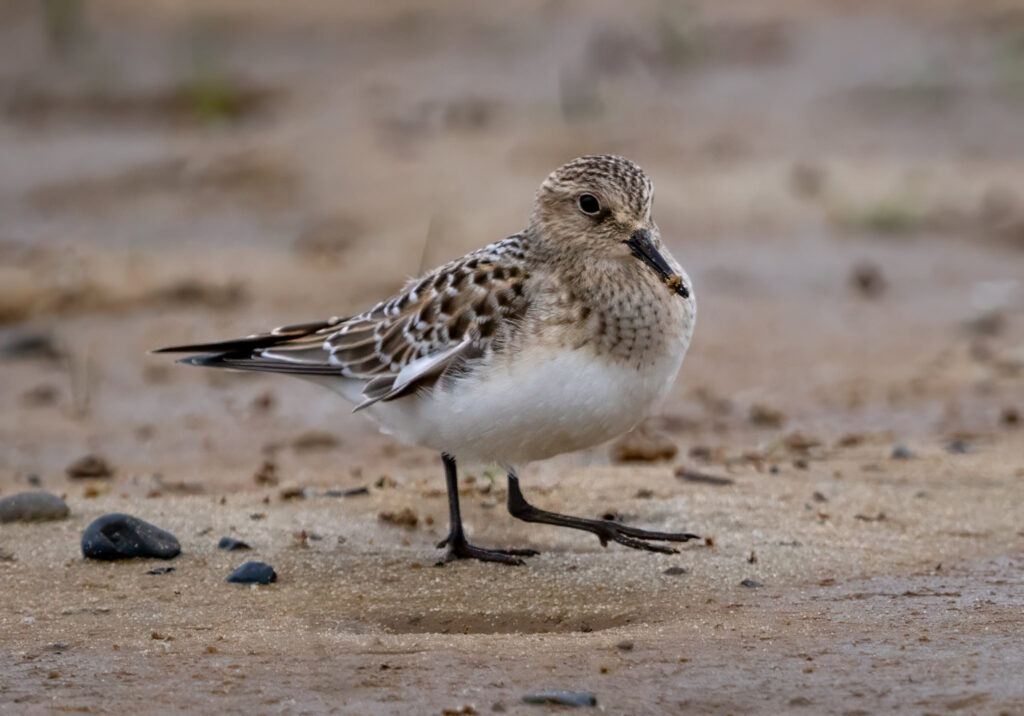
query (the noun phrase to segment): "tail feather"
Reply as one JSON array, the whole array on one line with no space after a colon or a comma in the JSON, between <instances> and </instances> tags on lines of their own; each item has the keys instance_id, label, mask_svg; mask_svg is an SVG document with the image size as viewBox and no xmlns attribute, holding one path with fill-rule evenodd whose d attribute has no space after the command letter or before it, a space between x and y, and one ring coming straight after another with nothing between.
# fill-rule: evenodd
<instances>
[{"instance_id":1,"label":"tail feather","mask_svg":"<svg viewBox=\"0 0 1024 716\"><path fill-rule=\"evenodd\" d=\"M178 361L188 365L304 375L341 375L341 367L327 362L326 352L323 363L280 360L263 355L264 349L293 342L333 328L346 319L336 317L325 321L285 326L266 333L225 341L171 346L158 349L152 353L194 353Z\"/></svg>"},{"instance_id":2,"label":"tail feather","mask_svg":"<svg viewBox=\"0 0 1024 716\"><path fill-rule=\"evenodd\" d=\"M340 367L326 363L322 364L307 364L262 358L261 356L240 352L223 352L221 353L206 353L189 356L179 359L179 363L195 366L225 368L262 372L270 372L304 376L341 376L342 372Z\"/></svg>"},{"instance_id":3,"label":"tail feather","mask_svg":"<svg viewBox=\"0 0 1024 716\"><path fill-rule=\"evenodd\" d=\"M334 327L348 319L335 317L328 320L279 327L267 333L257 334L242 338L218 342L193 344L173 346L156 349L151 353L231 353L248 352L293 341Z\"/></svg>"}]
</instances>

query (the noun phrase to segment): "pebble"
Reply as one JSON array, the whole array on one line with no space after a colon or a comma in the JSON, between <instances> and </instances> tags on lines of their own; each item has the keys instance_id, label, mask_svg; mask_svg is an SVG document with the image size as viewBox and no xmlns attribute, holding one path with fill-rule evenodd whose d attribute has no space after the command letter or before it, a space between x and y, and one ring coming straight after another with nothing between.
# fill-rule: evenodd
<instances>
[{"instance_id":1,"label":"pebble","mask_svg":"<svg viewBox=\"0 0 1024 716\"><path fill-rule=\"evenodd\" d=\"M734 480L730 478L713 475L686 468L680 468L675 471L675 476L680 479L690 482L719 486L725 486L734 484Z\"/></svg>"},{"instance_id":2,"label":"pebble","mask_svg":"<svg viewBox=\"0 0 1024 716\"><path fill-rule=\"evenodd\" d=\"M617 462L650 462L673 459L679 450L674 441L666 434L656 431L641 428L628 434L611 446L611 458Z\"/></svg>"},{"instance_id":3,"label":"pebble","mask_svg":"<svg viewBox=\"0 0 1024 716\"><path fill-rule=\"evenodd\" d=\"M369 488L365 486L362 486L343 490L339 489L331 489L324 492L324 497L341 497L339 498L368 495L369 493Z\"/></svg>"},{"instance_id":4,"label":"pebble","mask_svg":"<svg viewBox=\"0 0 1024 716\"><path fill-rule=\"evenodd\" d=\"M64 519L69 513L69 509L66 503L60 497L46 492L39 491L15 494L0 500L0 523L5 523L19 521L30 522L56 520Z\"/></svg>"},{"instance_id":5,"label":"pebble","mask_svg":"<svg viewBox=\"0 0 1024 716\"><path fill-rule=\"evenodd\" d=\"M522 701L527 704L550 705L557 705L575 707L597 707L597 696L591 692L576 692L564 690L549 690L527 694L522 697Z\"/></svg>"},{"instance_id":6,"label":"pebble","mask_svg":"<svg viewBox=\"0 0 1024 716\"><path fill-rule=\"evenodd\" d=\"M967 442L961 439L956 439L949 443L946 447L947 452L955 454L967 454L973 451Z\"/></svg>"},{"instance_id":7,"label":"pebble","mask_svg":"<svg viewBox=\"0 0 1024 716\"><path fill-rule=\"evenodd\" d=\"M252 548L248 543L228 536L223 536L218 543L218 549L232 551L248 550Z\"/></svg>"},{"instance_id":8,"label":"pebble","mask_svg":"<svg viewBox=\"0 0 1024 716\"><path fill-rule=\"evenodd\" d=\"M73 479L100 478L107 478L113 476L113 471L109 464L103 457L89 454L78 459L66 468L67 475Z\"/></svg>"},{"instance_id":9,"label":"pebble","mask_svg":"<svg viewBox=\"0 0 1024 716\"><path fill-rule=\"evenodd\" d=\"M892 459L907 460L916 459L916 455L910 448L903 444L898 444L893 447L891 457Z\"/></svg>"},{"instance_id":10,"label":"pebble","mask_svg":"<svg viewBox=\"0 0 1024 716\"><path fill-rule=\"evenodd\" d=\"M83 553L86 558L102 560L114 560L138 557L151 557L170 560L180 554L180 544L174 535L140 519L126 514L114 513L99 517L87 527L82 537L81 544Z\"/></svg>"},{"instance_id":11,"label":"pebble","mask_svg":"<svg viewBox=\"0 0 1024 716\"><path fill-rule=\"evenodd\" d=\"M666 569L661 574L672 576L686 574L687 572L686 568L678 566L674 566Z\"/></svg>"},{"instance_id":12,"label":"pebble","mask_svg":"<svg viewBox=\"0 0 1024 716\"><path fill-rule=\"evenodd\" d=\"M250 561L245 563L232 572L228 577L226 581L233 583L252 584L268 584L277 580L277 575L273 568L268 564L261 562Z\"/></svg>"},{"instance_id":13,"label":"pebble","mask_svg":"<svg viewBox=\"0 0 1024 716\"><path fill-rule=\"evenodd\" d=\"M0 356L4 359L33 359L58 360L64 357L54 337L50 333L39 332L37 333L25 333L6 340L0 347Z\"/></svg>"},{"instance_id":14,"label":"pebble","mask_svg":"<svg viewBox=\"0 0 1024 716\"><path fill-rule=\"evenodd\" d=\"M325 450L334 448L339 445L339 440L332 434L316 430L309 430L297 436L292 442L293 449L297 451Z\"/></svg>"},{"instance_id":15,"label":"pebble","mask_svg":"<svg viewBox=\"0 0 1024 716\"><path fill-rule=\"evenodd\" d=\"M411 529L416 527L418 523L418 517L410 508L406 507L397 513L393 512L385 511L379 513L377 518L381 521Z\"/></svg>"},{"instance_id":16,"label":"pebble","mask_svg":"<svg viewBox=\"0 0 1024 716\"><path fill-rule=\"evenodd\" d=\"M778 410L762 404L753 404L750 408L748 418L751 424L762 427L779 428L786 422L786 418L785 414Z\"/></svg>"},{"instance_id":17,"label":"pebble","mask_svg":"<svg viewBox=\"0 0 1024 716\"><path fill-rule=\"evenodd\" d=\"M864 261L854 266L850 274L850 285L865 298L877 298L886 292L887 282L880 266L872 262Z\"/></svg>"},{"instance_id":18,"label":"pebble","mask_svg":"<svg viewBox=\"0 0 1024 716\"><path fill-rule=\"evenodd\" d=\"M744 579L739 585L749 588L759 588L764 586L763 584L755 580L751 579Z\"/></svg>"}]
</instances>

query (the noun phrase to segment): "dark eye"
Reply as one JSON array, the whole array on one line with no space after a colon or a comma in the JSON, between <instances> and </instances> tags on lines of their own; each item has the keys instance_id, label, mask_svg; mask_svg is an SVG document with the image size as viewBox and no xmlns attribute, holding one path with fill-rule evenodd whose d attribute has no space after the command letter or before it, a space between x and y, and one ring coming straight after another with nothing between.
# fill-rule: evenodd
<instances>
[{"instance_id":1,"label":"dark eye","mask_svg":"<svg viewBox=\"0 0 1024 716\"><path fill-rule=\"evenodd\" d=\"M580 208L584 213L592 215L600 212L600 204L596 197L590 194L582 194L577 201Z\"/></svg>"}]
</instances>

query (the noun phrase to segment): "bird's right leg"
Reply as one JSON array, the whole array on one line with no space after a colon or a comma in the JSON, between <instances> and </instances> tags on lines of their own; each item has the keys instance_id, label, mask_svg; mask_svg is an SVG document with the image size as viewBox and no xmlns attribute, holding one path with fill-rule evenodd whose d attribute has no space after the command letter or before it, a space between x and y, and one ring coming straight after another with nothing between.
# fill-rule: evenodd
<instances>
[{"instance_id":1,"label":"bird's right leg","mask_svg":"<svg viewBox=\"0 0 1024 716\"><path fill-rule=\"evenodd\" d=\"M442 454L445 470L450 516L450 530L448 536L436 546L440 547L448 546L445 561L468 558L517 565L525 564L520 557L540 554L536 550L526 549L491 550L470 545L465 536L461 519L459 500L456 463L454 458L446 454Z\"/></svg>"}]
</instances>

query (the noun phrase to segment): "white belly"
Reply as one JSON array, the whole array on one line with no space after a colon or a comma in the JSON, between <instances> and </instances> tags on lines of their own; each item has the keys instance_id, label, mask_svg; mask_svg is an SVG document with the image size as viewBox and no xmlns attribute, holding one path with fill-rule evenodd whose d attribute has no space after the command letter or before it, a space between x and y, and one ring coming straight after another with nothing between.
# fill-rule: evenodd
<instances>
[{"instance_id":1,"label":"white belly","mask_svg":"<svg viewBox=\"0 0 1024 716\"><path fill-rule=\"evenodd\" d=\"M433 448L465 461L515 465L593 446L631 429L654 409L671 388L683 359L688 341L681 341L675 350L640 371L628 364L604 362L586 348L559 352L532 347L511 362L501 361L492 366L479 368L447 389L437 389L385 403L378 403L367 410L387 433L406 443Z\"/></svg>"}]
</instances>

